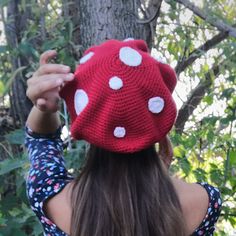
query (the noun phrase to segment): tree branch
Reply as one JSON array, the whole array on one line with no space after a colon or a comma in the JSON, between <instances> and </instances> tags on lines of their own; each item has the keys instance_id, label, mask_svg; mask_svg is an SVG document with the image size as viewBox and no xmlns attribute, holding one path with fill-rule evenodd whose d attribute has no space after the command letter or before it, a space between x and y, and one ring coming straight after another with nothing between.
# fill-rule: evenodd
<instances>
[{"instance_id":1,"label":"tree branch","mask_svg":"<svg viewBox=\"0 0 236 236\"><path fill-rule=\"evenodd\" d=\"M41 37L43 41L46 39L46 27L45 16L48 9L49 0L46 0L43 7L42 8L40 16L40 25L41 33Z\"/></svg>"},{"instance_id":2,"label":"tree branch","mask_svg":"<svg viewBox=\"0 0 236 236\"><path fill-rule=\"evenodd\" d=\"M150 23L157 18L158 18L160 11L160 5L159 8L157 8L155 13L152 15L154 16L152 16L148 19L144 19L142 20L136 19L137 23L144 24L149 24Z\"/></svg>"},{"instance_id":3,"label":"tree branch","mask_svg":"<svg viewBox=\"0 0 236 236\"><path fill-rule=\"evenodd\" d=\"M221 32L209 40L207 40L204 44L199 47L195 49L190 53L188 58L184 58L180 61L178 61L178 63L175 69L175 70L177 74L178 75L194 62L197 59L204 53L206 52L215 46L228 37L228 33L224 32Z\"/></svg>"},{"instance_id":4,"label":"tree branch","mask_svg":"<svg viewBox=\"0 0 236 236\"><path fill-rule=\"evenodd\" d=\"M217 77L219 73L220 69L220 64L214 65L212 69L208 72L206 73L205 78L204 80L200 81L198 85L196 87L191 93L187 101L184 103L179 111L177 119L175 125L175 129L177 133L182 134L184 127L184 126L186 122L193 113L195 109L200 103L206 92L208 88L212 85L211 72L213 72L214 76Z\"/></svg>"},{"instance_id":5,"label":"tree branch","mask_svg":"<svg viewBox=\"0 0 236 236\"><path fill-rule=\"evenodd\" d=\"M162 4L162 0L154 0L156 1L152 1L148 4L150 4L148 8L146 9L142 9L141 6L140 8L142 11L144 15L148 16L146 19L138 19L138 17L137 16L136 22L140 24L149 24L153 21L159 17L161 5ZM137 10L136 4L136 0L134 0L135 11L136 10ZM148 12L151 12L152 15L150 16L147 15L149 15ZM140 7L142 4L140 2Z\"/></svg>"},{"instance_id":6,"label":"tree branch","mask_svg":"<svg viewBox=\"0 0 236 236\"><path fill-rule=\"evenodd\" d=\"M182 134L184 129L185 124L193 113L193 112L200 103L205 94L212 84L213 82L211 75L213 75L216 77L218 76L220 72L220 68L222 68L222 66L227 66L227 62L230 60L234 60L234 58L236 55L236 53L232 53L231 55L224 59L219 61L217 64L213 65L213 67L206 73L204 77L192 91L186 102L183 104L179 111L175 125L175 129L177 133Z\"/></svg>"},{"instance_id":7,"label":"tree branch","mask_svg":"<svg viewBox=\"0 0 236 236\"><path fill-rule=\"evenodd\" d=\"M225 23L221 20L214 18L210 16L206 13L204 12L199 8L190 2L191 1L185 0L174 0L179 3L180 3L185 6L185 7L189 9L195 14L207 22L211 25L217 28L219 31L227 33L231 36L235 38L236 38L236 28L233 27ZM166 0L167 4L169 1L170 0Z\"/></svg>"}]
</instances>

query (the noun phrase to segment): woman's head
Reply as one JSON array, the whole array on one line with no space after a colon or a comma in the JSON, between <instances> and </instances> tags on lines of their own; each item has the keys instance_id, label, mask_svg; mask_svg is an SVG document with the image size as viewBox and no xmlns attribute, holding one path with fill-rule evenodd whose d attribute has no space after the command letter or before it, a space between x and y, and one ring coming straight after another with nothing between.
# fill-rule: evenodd
<instances>
[{"instance_id":1,"label":"woman's head","mask_svg":"<svg viewBox=\"0 0 236 236\"><path fill-rule=\"evenodd\" d=\"M176 78L175 73L171 67L156 60L149 53L145 42L141 40L132 40L126 41L110 40L100 45L89 48L86 52L75 72L75 79L66 85L61 92L61 96L65 99L72 119L71 134L77 139L84 139L95 145L114 152L127 153L136 152L146 148L161 140L169 132L173 125L176 117L176 107L171 95L176 84Z\"/></svg>"}]
</instances>

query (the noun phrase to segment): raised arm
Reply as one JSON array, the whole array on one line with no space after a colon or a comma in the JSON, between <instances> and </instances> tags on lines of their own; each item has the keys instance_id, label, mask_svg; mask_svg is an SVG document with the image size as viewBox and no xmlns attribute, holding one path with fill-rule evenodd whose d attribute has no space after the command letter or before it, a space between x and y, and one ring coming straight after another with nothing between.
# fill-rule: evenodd
<instances>
[{"instance_id":1,"label":"raised arm","mask_svg":"<svg viewBox=\"0 0 236 236\"><path fill-rule=\"evenodd\" d=\"M27 82L28 88L26 93L29 98L33 103L34 105L29 115L26 123L29 128L35 132L43 134L53 133L60 125L60 121L59 116L57 112L59 108L59 100L60 102L59 92L60 88L67 82L73 80L74 77L72 73L70 73L70 67L60 64L50 64L49 60L55 57L57 53L53 49L42 54L40 58L40 67Z\"/></svg>"}]
</instances>

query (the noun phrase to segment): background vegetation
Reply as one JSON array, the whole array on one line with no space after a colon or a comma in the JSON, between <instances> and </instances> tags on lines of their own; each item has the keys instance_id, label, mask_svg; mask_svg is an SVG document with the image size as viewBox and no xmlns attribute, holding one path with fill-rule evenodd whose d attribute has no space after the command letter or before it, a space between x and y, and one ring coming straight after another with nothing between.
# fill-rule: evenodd
<instances>
[{"instance_id":1,"label":"background vegetation","mask_svg":"<svg viewBox=\"0 0 236 236\"><path fill-rule=\"evenodd\" d=\"M56 48L59 54L56 61L69 65L74 69L84 49L91 45L109 38L123 39L127 37L142 38L148 42L154 56L161 57L174 67L179 77L179 82L174 96L178 102L179 114L171 136L174 146L174 159L171 171L190 182L199 181L205 181L219 187L222 193L223 201L223 207L216 235L236 235L236 167L236 54L236 2L232 0L201 0L197 1L181 0L136 0L128 1L106 0L88 1L82 0L60 1L48 0L0 0L0 23L1 34L0 57L0 199L0 234L5 236L42 235L42 228L28 205L25 190L25 178L29 165L23 145L23 129L26 118L32 105L25 96L26 82L38 65L39 56L43 51ZM65 152L68 168L79 167L83 162L85 143L73 143ZM65 113L61 118L65 121Z\"/></svg>"}]
</instances>

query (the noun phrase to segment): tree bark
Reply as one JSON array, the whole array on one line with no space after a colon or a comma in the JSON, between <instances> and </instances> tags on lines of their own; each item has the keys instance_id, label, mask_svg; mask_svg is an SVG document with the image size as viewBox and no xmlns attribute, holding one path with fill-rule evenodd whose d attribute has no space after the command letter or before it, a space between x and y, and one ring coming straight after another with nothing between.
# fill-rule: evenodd
<instances>
[{"instance_id":1,"label":"tree bark","mask_svg":"<svg viewBox=\"0 0 236 236\"><path fill-rule=\"evenodd\" d=\"M20 9L21 0L13 0L9 2L7 8L7 19L4 26L6 35L7 43L9 46L10 50L14 50L18 48L18 46L21 41L23 32L26 30L27 26L28 19L32 18L31 11L30 7L26 7L25 11L21 10ZM13 80L10 94L11 104L11 113L13 117L16 125L16 123L22 126L25 122L32 105L26 96L25 91L26 93L26 78L21 74L23 73L18 73ZM29 65L27 60L23 57L14 55L14 53L11 53L11 57L12 73L21 67Z\"/></svg>"},{"instance_id":2,"label":"tree bark","mask_svg":"<svg viewBox=\"0 0 236 236\"><path fill-rule=\"evenodd\" d=\"M148 1L132 0L128 1L120 0L75 0L73 5L70 6L73 22L77 29L74 33L74 43L83 45L83 49L85 49L92 45L97 44L109 39L117 39L122 40L129 37L145 40L151 49L156 25L156 21L159 15L159 11L162 1L163 0L152 0ZM139 15L138 12L142 12Z\"/></svg>"}]
</instances>

